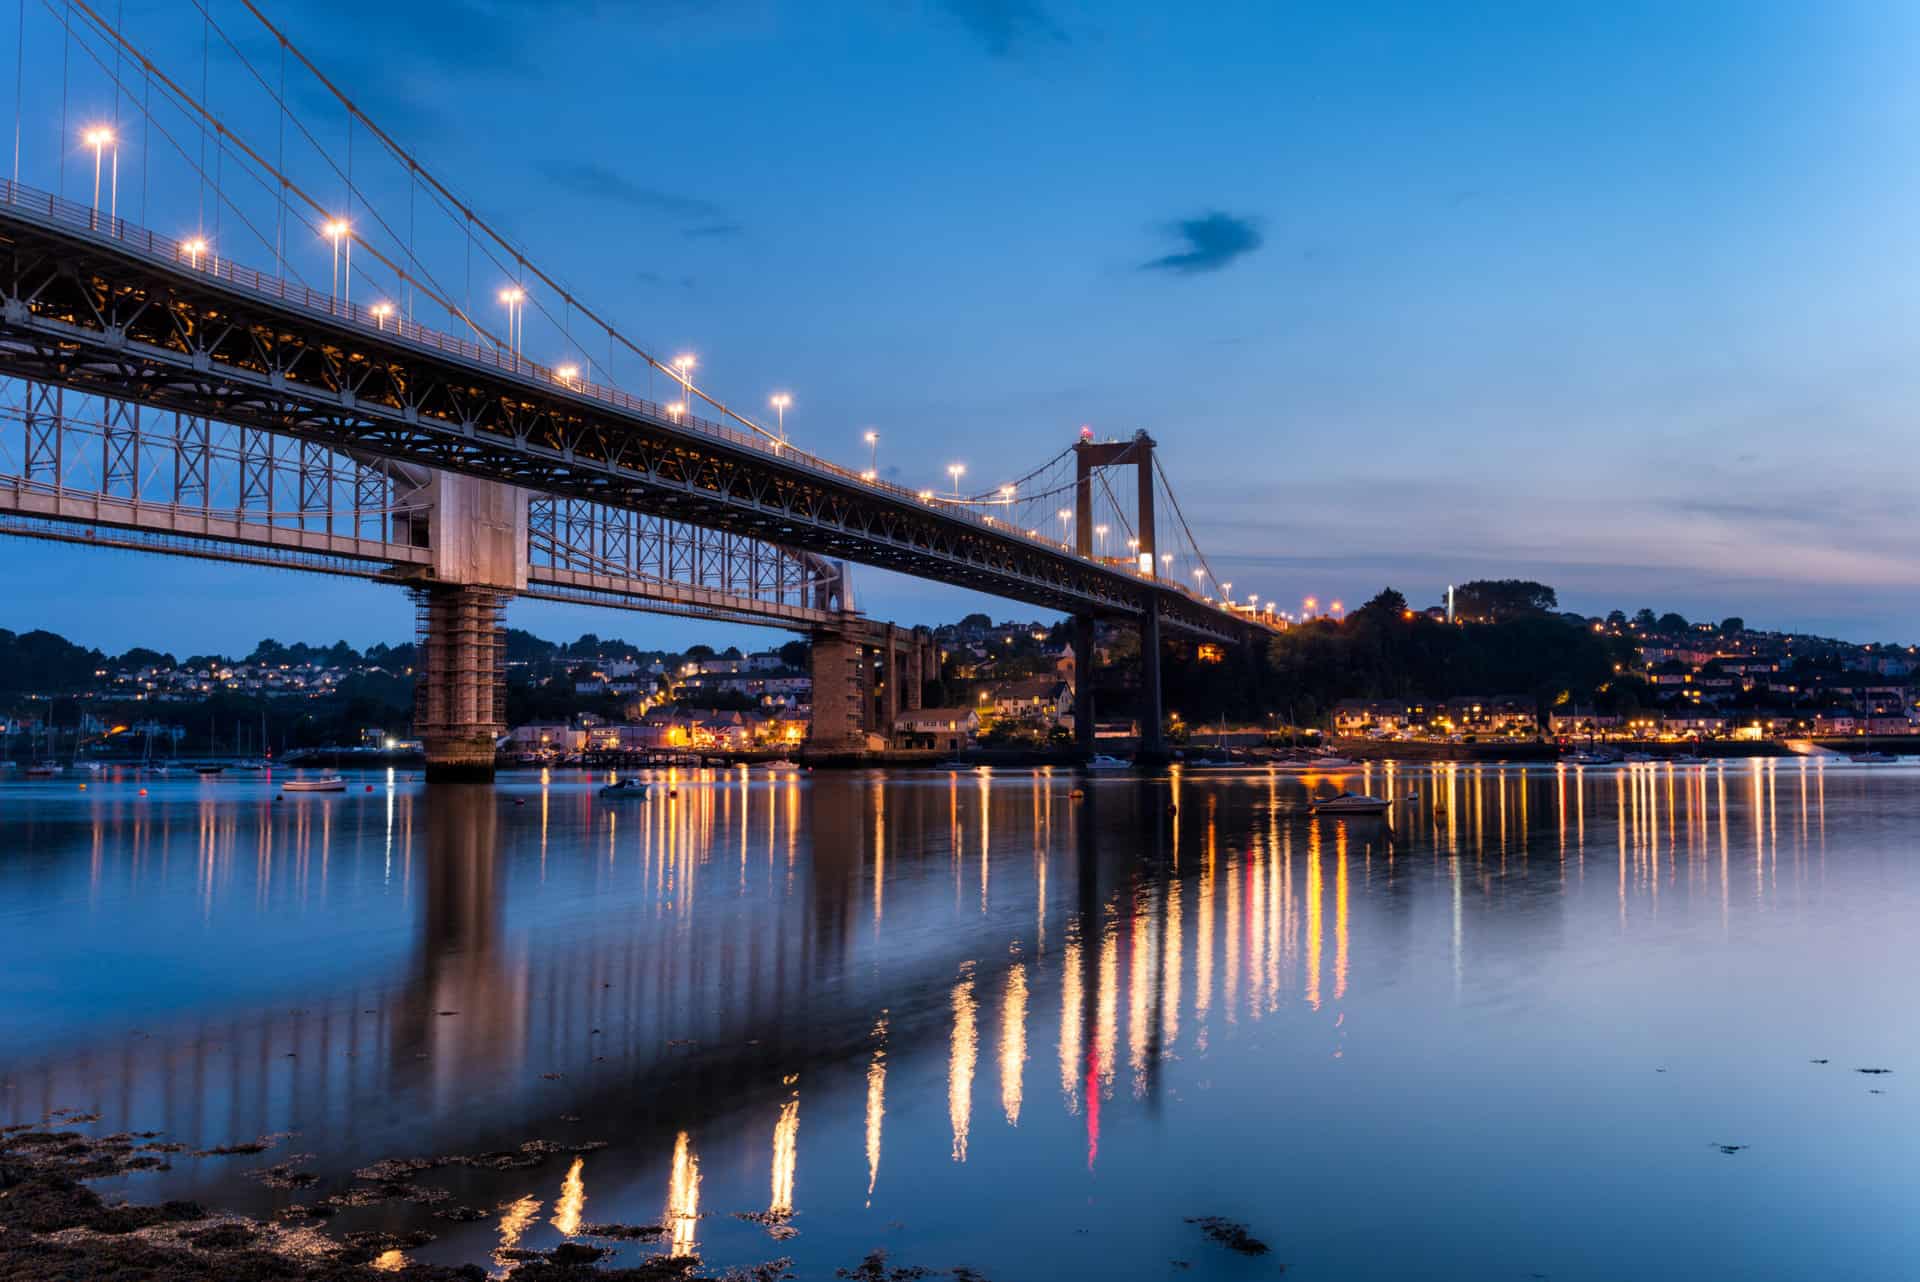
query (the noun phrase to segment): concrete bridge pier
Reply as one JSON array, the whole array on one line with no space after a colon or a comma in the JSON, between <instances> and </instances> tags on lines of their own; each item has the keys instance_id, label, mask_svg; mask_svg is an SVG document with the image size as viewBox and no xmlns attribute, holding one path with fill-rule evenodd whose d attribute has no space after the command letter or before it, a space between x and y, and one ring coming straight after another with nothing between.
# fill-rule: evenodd
<instances>
[{"instance_id":1,"label":"concrete bridge pier","mask_svg":"<svg viewBox=\"0 0 1920 1282\"><path fill-rule=\"evenodd\" d=\"M1141 616L1140 628L1141 676L1140 743L1137 758L1140 763L1151 764L1166 760L1168 754L1164 738L1161 678L1161 648L1158 594L1149 594L1148 602Z\"/></svg>"},{"instance_id":2,"label":"concrete bridge pier","mask_svg":"<svg viewBox=\"0 0 1920 1282\"><path fill-rule=\"evenodd\" d=\"M415 732L425 744L427 781L491 781L497 739L506 733L504 612L507 602L528 583L527 494L514 486L435 471L421 478L421 487L431 504L432 575L411 585L417 609L419 658L416 664Z\"/></svg>"},{"instance_id":3,"label":"concrete bridge pier","mask_svg":"<svg viewBox=\"0 0 1920 1282\"><path fill-rule=\"evenodd\" d=\"M1076 749L1083 759L1092 757L1095 749L1096 711L1094 695L1094 649L1095 619L1089 615L1075 615L1073 621L1072 643L1074 658L1074 726Z\"/></svg>"}]
</instances>

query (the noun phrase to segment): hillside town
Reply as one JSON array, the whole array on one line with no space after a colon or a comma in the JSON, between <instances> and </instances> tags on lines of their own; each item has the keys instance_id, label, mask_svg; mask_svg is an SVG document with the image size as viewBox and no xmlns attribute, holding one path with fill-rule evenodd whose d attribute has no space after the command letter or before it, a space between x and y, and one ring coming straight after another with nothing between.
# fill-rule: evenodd
<instances>
[{"instance_id":1,"label":"hillside town","mask_svg":"<svg viewBox=\"0 0 1920 1282\"><path fill-rule=\"evenodd\" d=\"M1353 696L1316 700L1314 688L1268 672L1227 712L1207 703L1204 683L1190 683L1192 707L1168 706L1174 740L1215 731L1268 736L1314 730L1339 741L1456 744L1622 741L1769 741L1920 734L1920 655L1911 647L1748 629L1740 618L1705 624L1643 610L1633 617L1542 614L1605 645L1613 672L1589 688L1440 690L1393 698ZM325 745L384 750L410 747L412 645L314 646L264 641L245 657L174 656L145 648L110 657L44 633L0 634L0 752L15 757L60 738L94 752L271 752ZM499 746L504 757L529 764L614 752L791 753L806 747L813 697L806 641L750 652L697 645L676 654L591 635L560 644L513 631L507 643L508 733ZM999 621L978 613L934 629L939 671L884 732L885 749L947 753L978 747L1060 749L1072 743L1077 674L1064 627L1047 621ZM1101 739L1123 740L1132 734L1126 689L1104 670L1132 634L1102 626L1095 646ZM1294 624L1295 634L1318 627L1337 642L1368 626L1366 610ZM1405 610L1408 626L1469 629L1493 620ZM1195 670L1225 669L1218 647L1198 646L1190 655Z\"/></svg>"}]
</instances>

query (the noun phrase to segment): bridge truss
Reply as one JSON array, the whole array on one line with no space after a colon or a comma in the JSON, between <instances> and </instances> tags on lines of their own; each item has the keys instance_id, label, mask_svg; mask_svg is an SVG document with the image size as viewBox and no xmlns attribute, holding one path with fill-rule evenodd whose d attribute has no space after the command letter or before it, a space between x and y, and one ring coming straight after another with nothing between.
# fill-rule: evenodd
<instances>
[{"instance_id":1,"label":"bridge truss","mask_svg":"<svg viewBox=\"0 0 1920 1282\"><path fill-rule=\"evenodd\" d=\"M435 529L431 474L425 469L177 410L164 410L27 379L0 378L0 533L417 584L432 578ZM523 596L799 629L838 618L845 601L844 569L817 556L588 501L535 494L528 498L528 580Z\"/></svg>"}]
</instances>

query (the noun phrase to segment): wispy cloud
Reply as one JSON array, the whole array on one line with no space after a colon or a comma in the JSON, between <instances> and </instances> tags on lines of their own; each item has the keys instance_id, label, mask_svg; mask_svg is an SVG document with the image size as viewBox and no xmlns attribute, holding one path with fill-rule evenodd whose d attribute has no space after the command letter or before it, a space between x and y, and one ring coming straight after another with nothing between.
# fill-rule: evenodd
<instances>
[{"instance_id":1,"label":"wispy cloud","mask_svg":"<svg viewBox=\"0 0 1920 1282\"><path fill-rule=\"evenodd\" d=\"M1141 270L1194 274L1220 270L1240 258L1260 248L1264 239L1255 220L1214 210L1195 218L1179 220L1167 225L1167 233L1183 242L1186 248L1142 263Z\"/></svg>"},{"instance_id":2,"label":"wispy cloud","mask_svg":"<svg viewBox=\"0 0 1920 1282\"><path fill-rule=\"evenodd\" d=\"M680 218L712 221L724 217L724 211L716 204L701 198L644 186L613 169L594 162L565 162L543 164L543 172L553 184L585 197L612 200L634 208Z\"/></svg>"},{"instance_id":3,"label":"wispy cloud","mask_svg":"<svg viewBox=\"0 0 1920 1282\"><path fill-rule=\"evenodd\" d=\"M941 6L982 43L988 53L994 57L1007 58L1040 45L1060 46L1069 43L1068 35L1036 0L940 0Z\"/></svg>"}]
</instances>

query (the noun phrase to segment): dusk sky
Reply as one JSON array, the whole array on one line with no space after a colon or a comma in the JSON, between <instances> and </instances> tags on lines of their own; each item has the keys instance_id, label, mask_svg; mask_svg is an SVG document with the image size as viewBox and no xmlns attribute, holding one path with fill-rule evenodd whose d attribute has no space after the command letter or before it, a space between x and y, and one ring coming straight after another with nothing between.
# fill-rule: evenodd
<instances>
[{"instance_id":1,"label":"dusk sky","mask_svg":"<svg viewBox=\"0 0 1920 1282\"><path fill-rule=\"evenodd\" d=\"M1920 371L1909 355L1920 310L1918 174L1920 7L1839 1L1446 6L1363 2L1178 6L1057 0L874 0L833 5L522 0L275 0L265 6L371 112L539 258L658 352L696 351L713 390L749 406L791 390L790 435L805 449L864 466L863 430L879 430L881 468L908 485L938 485L950 460L985 478L1053 455L1084 422L1105 435L1149 429L1196 532L1221 575L1266 598L1360 601L1390 583L1424 606L1469 577L1538 577L1575 610L1654 608L1879 641L1920 637L1908 458ZM412 611L397 590L295 574L7 540L0 627L49 627L93 646L245 650L260 636L365 643L408 636ZM774 645L782 635L522 602L509 622L554 638L591 630L667 647L710 638ZM983 605L981 597L858 570L859 604L876 617L931 623ZM177 0L127 4L127 24L184 74L199 74L199 16ZM29 101L58 100L59 45L38 2L26 46ZM50 183L60 122L28 119L23 179ZM215 20L248 30L239 0L215 0ZM984 601L997 617L1032 617L1031 606ZM212 80L243 75L216 51Z\"/></svg>"}]
</instances>

